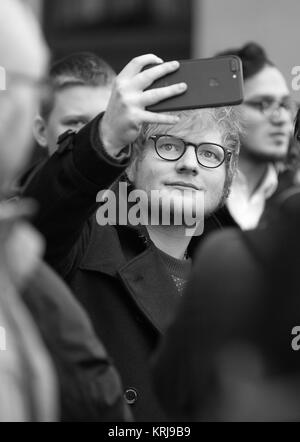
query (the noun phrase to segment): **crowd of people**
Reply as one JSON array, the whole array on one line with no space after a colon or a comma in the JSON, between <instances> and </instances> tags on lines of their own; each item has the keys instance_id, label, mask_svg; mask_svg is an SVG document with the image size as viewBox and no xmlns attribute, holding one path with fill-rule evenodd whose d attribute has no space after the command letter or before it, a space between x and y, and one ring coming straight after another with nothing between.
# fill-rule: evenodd
<instances>
[{"instance_id":1,"label":"crowd of people","mask_svg":"<svg viewBox=\"0 0 300 442\"><path fill-rule=\"evenodd\" d=\"M5 331L6 345L0 352L0 421L112 421L116 422L230 420L296 420L300 418L297 353L291 346L291 332L298 323L297 241L300 194L297 184L299 166L297 142L300 121L285 78L260 45L252 43L215 54L240 56L244 78L244 102L239 106L193 109L163 113L151 112L148 107L170 97L186 93L187 85L183 83L148 90L154 81L180 68L178 60L165 62L154 54L141 55L130 61L118 75L103 59L92 53L74 53L51 64L49 50L34 18L18 0L0 0L0 64L6 71L6 87L0 95L0 328ZM199 199L203 198L204 232L199 236L197 223L187 232L187 225L174 221L186 211L195 212ZM45 151L45 158L36 164L29 164L32 130L37 145ZM113 220L109 213L126 211L126 221L120 216ZM160 197L155 218L154 201L158 193ZM114 207L106 206L109 194Z\"/></svg>"}]
</instances>

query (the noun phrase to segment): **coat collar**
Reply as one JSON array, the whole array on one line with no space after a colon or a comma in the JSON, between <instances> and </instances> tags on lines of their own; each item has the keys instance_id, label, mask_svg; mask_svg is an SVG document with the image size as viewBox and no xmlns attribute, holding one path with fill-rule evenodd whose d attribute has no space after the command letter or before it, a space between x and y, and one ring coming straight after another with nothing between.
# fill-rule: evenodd
<instances>
[{"instance_id":1,"label":"coat collar","mask_svg":"<svg viewBox=\"0 0 300 442\"><path fill-rule=\"evenodd\" d=\"M127 288L130 295L139 309L148 319L158 332L164 333L174 316L180 297L173 282L168 274L164 269L164 265L154 245L151 245L141 254L129 262L119 270L119 275L124 284Z\"/></svg>"},{"instance_id":2,"label":"coat collar","mask_svg":"<svg viewBox=\"0 0 300 442\"><path fill-rule=\"evenodd\" d=\"M120 279L125 287L128 294L142 313L159 333L164 333L174 315L180 297L171 278L164 269L164 265L155 246L152 244L147 247L140 229L123 226L112 226L100 227L95 223L92 228L92 233L88 248L79 267L82 270L94 271L106 274Z\"/></svg>"}]
</instances>

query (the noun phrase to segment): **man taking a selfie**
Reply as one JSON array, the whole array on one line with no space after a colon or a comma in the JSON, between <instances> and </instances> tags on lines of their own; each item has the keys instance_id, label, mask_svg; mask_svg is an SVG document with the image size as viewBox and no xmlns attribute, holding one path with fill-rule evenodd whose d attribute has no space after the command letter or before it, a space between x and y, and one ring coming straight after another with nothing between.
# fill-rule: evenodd
<instances>
[{"instance_id":1,"label":"man taking a selfie","mask_svg":"<svg viewBox=\"0 0 300 442\"><path fill-rule=\"evenodd\" d=\"M112 357L121 376L124 387L124 397L137 420L164 420L165 416L152 392L149 363L152 353L173 316L189 273L194 250L201 237L187 234L186 225L174 222L186 210L193 214L199 198L204 200L205 232L220 226L213 213L226 200L235 168L239 146L239 121L233 108L201 109L163 113L150 112L147 107L169 97L185 93L186 85L182 83L156 89L146 90L155 80L178 69L179 62L164 62L156 56L149 54L134 59L125 67L114 82L112 93L106 112L98 116L77 133L68 133L60 137L58 150L28 185L25 195L39 201L40 211L35 223L47 238L47 260L69 283L77 297L87 310L97 332ZM125 183L129 191L128 208L137 194L142 206L147 206L149 219L145 221L142 214L136 211L136 220L129 217L126 223L122 217L103 223L104 212L97 201L116 203L116 211L119 215L125 211L119 194L121 183ZM158 191L161 199L154 217L153 200ZM149 63L155 66L143 71ZM166 210L171 215L167 223ZM112 208L108 205L108 213Z\"/></svg>"}]
</instances>

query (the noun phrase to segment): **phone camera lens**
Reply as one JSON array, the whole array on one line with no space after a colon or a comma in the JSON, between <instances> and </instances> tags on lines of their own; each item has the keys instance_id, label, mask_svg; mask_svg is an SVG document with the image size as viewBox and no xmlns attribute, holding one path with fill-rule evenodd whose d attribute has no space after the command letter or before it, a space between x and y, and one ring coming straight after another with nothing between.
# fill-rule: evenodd
<instances>
[{"instance_id":1,"label":"phone camera lens","mask_svg":"<svg viewBox=\"0 0 300 442\"><path fill-rule=\"evenodd\" d=\"M237 72L238 70L238 65L236 60L234 59L232 59L230 63L231 63L231 71L233 72Z\"/></svg>"}]
</instances>

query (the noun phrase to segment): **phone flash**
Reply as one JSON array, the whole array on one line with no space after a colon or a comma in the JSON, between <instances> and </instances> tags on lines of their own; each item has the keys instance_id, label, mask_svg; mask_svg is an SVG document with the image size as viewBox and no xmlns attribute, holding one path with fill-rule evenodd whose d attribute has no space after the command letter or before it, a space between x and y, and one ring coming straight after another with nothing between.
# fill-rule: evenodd
<instances>
[{"instance_id":1,"label":"phone flash","mask_svg":"<svg viewBox=\"0 0 300 442\"><path fill-rule=\"evenodd\" d=\"M237 75L235 74L233 74L233 78L236 79L237 77Z\"/></svg>"}]
</instances>

